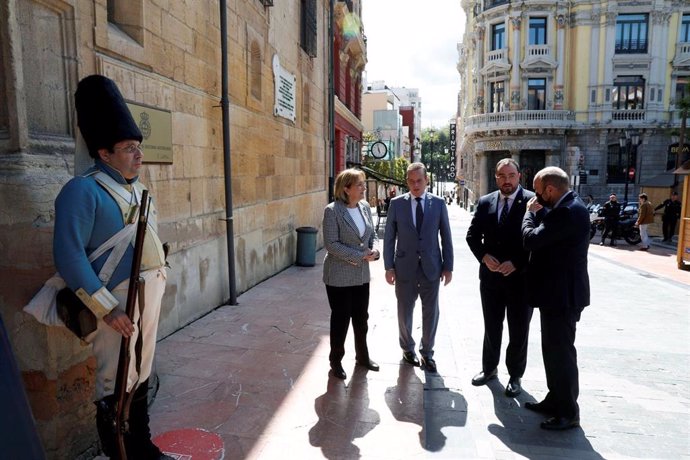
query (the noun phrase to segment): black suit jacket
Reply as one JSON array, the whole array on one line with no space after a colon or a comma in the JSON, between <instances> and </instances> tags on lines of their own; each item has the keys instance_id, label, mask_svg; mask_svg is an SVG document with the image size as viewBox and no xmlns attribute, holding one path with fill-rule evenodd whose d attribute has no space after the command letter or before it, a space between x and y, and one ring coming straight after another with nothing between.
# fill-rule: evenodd
<instances>
[{"instance_id":1,"label":"black suit jacket","mask_svg":"<svg viewBox=\"0 0 690 460\"><path fill-rule=\"evenodd\" d=\"M529 281L528 298L530 305L541 309L543 313L555 315L570 314L579 319L579 315L584 308L590 304L590 290L587 266L587 256L589 244L589 233L590 225L589 214L584 204L571 190L566 195L559 205L547 213L544 209L538 213L526 212L522 226L523 243L526 249L531 251L527 271Z\"/></svg>"},{"instance_id":2,"label":"black suit jacket","mask_svg":"<svg viewBox=\"0 0 690 460\"><path fill-rule=\"evenodd\" d=\"M528 259L528 252L524 248L522 242L521 226L526 209L526 203L535 194L520 187L509 211L508 218L502 229L498 225L498 207L501 196L500 192L496 191L483 196L478 200L477 207L466 236L467 244L480 263L479 279L487 279L487 277L497 277L504 278L502 274L493 273L482 263L482 258L488 253L495 257L501 262L510 260L517 269L511 276L523 273L526 267Z\"/></svg>"}]
</instances>

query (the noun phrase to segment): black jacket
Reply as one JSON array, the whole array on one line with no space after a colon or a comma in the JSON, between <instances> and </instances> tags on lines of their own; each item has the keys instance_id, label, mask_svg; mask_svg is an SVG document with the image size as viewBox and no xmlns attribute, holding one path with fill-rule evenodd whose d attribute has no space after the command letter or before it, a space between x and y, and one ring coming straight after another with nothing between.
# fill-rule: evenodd
<instances>
[{"instance_id":1,"label":"black jacket","mask_svg":"<svg viewBox=\"0 0 690 460\"><path fill-rule=\"evenodd\" d=\"M620 218L621 204L617 201L613 201L609 200L603 205L602 210L602 217L608 220L617 220Z\"/></svg>"},{"instance_id":2,"label":"black jacket","mask_svg":"<svg viewBox=\"0 0 690 460\"><path fill-rule=\"evenodd\" d=\"M522 223L522 234L525 248L530 251L530 258L527 270L527 275L530 282L527 295L529 304L551 315L573 314L578 318L581 311L590 304L590 289L587 265L587 258L590 236L590 223L588 211L582 201L570 190L559 205L548 213L542 210L538 213L527 212Z\"/></svg>"},{"instance_id":3,"label":"black jacket","mask_svg":"<svg viewBox=\"0 0 690 460\"><path fill-rule=\"evenodd\" d=\"M516 269L515 274L523 273L527 263L528 253L523 247L522 243L521 226L526 209L526 202L535 194L520 187L511 207L504 228L500 228L498 222L498 207L501 196L500 192L496 191L481 197L478 202L477 207L466 236L468 246L480 263L479 277L494 276L504 277L500 274L494 274L481 262L484 255L488 253L495 257L501 262L511 260Z\"/></svg>"}]
</instances>

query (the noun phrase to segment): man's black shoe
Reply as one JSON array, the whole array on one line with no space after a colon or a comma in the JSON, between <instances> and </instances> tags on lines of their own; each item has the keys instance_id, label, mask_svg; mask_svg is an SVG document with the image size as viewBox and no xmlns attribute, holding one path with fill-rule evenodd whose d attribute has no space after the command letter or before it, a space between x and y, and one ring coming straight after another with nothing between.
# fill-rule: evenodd
<instances>
[{"instance_id":1,"label":"man's black shoe","mask_svg":"<svg viewBox=\"0 0 690 460\"><path fill-rule=\"evenodd\" d=\"M428 372L435 373L437 372L437 369L435 361L431 358L423 357L421 359L421 368Z\"/></svg>"},{"instance_id":2,"label":"man's black shoe","mask_svg":"<svg viewBox=\"0 0 690 460\"><path fill-rule=\"evenodd\" d=\"M346 373L340 363L336 364L331 364L331 371L333 376L340 379L345 380L347 377Z\"/></svg>"},{"instance_id":3,"label":"man's black shoe","mask_svg":"<svg viewBox=\"0 0 690 460\"><path fill-rule=\"evenodd\" d=\"M403 353L403 360L409 364L413 365L414 366L420 366L420 362L417 357L415 353L412 351L406 351L404 352Z\"/></svg>"},{"instance_id":4,"label":"man's black shoe","mask_svg":"<svg viewBox=\"0 0 690 460\"><path fill-rule=\"evenodd\" d=\"M599 243L600 246L604 246L605 244L603 241Z\"/></svg>"},{"instance_id":5,"label":"man's black shoe","mask_svg":"<svg viewBox=\"0 0 690 460\"><path fill-rule=\"evenodd\" d=\"M565 430L581 426L580 425L580 422L578 417L571 418L559 417L552 417L541 423L541 428L547 430Z\"/></svg>"},{"instance_id":6,"label":"man's black shoe","mask_svg":"<svg viewBox=\"0 0 690 460\"><path fill-rule=\"evenodd\" d=\"M366 359L368 360L358 360L355 362L359 365L364 367L369 370L378 372L380 368L380 366L375 362L370 359Z\"/></svg>"},{"instance_id":7,"label":"man's black shoe","mask_svg":"<svg viewBox=\"0 0 690 460\"><path fill-rule=\"evenodd\" d=\"M521 393L521 379L518 377L511 377L507 386L506 387L505 392L506 396L511 397L515 397Z\"/></svg>"},{"instance_id":8,"label":"man's black shoe","mask_svg":"<svg viewBox=\"0 0 690 460\"><path fill-rule=\"evenodd\" d=\"M534 412L547 415L551 415L555 412L542 401L538 403L532 402L526 402L524 405L525 408Z\"/></svg>"},{"instance_id":9,"label":"man's black shoe","mask_svg":"<svg viewBox=\"0 0 690 460\"><path fill-rule=\"evenodd\" d=\"M497 376L497 368L489 372L485 372L483 371L473 377L472 381L472 385L476 386L480 386L484 385Z\"/></svg>"}]
</instances>

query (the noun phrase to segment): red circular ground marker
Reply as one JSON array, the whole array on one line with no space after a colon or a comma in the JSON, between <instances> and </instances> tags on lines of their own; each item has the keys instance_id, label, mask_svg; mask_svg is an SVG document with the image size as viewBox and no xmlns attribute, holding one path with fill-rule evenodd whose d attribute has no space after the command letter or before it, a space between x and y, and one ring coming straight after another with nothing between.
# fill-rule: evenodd
<instances>
[{"instance_id":1,"label":"red circular ground marker","mask_svg":"<svg viewBox=\"0 0 690 460\"><path fill-rule=\"evenodd\" d=\"M165 432L155 437L153 441L163 452L179 460L221 460L224 456L224 443L222 439L218 434L196 428L190 428Z\"/></svg>"}]
</instances>

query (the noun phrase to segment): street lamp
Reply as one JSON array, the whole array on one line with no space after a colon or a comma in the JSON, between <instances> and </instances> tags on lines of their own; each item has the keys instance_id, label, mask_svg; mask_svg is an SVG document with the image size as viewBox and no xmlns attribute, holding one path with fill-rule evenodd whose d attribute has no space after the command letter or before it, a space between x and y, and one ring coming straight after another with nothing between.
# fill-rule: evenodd
<instances>
[{"instance_id":1,"label":"street lamp","mask_svg":"<svg viewBox=\"0 0 690 460\"><path fill-rule=\"evenodd\" d=\"M628 193L629 181L631 178L631 155L633 147L636 148L639 143L639 132L630 125L621 135L619 139L619 145L621 150L625 149L626 155L625 183L624 194L624 205L627 205L628 199Z\"/></svg>"}]
</instances>

